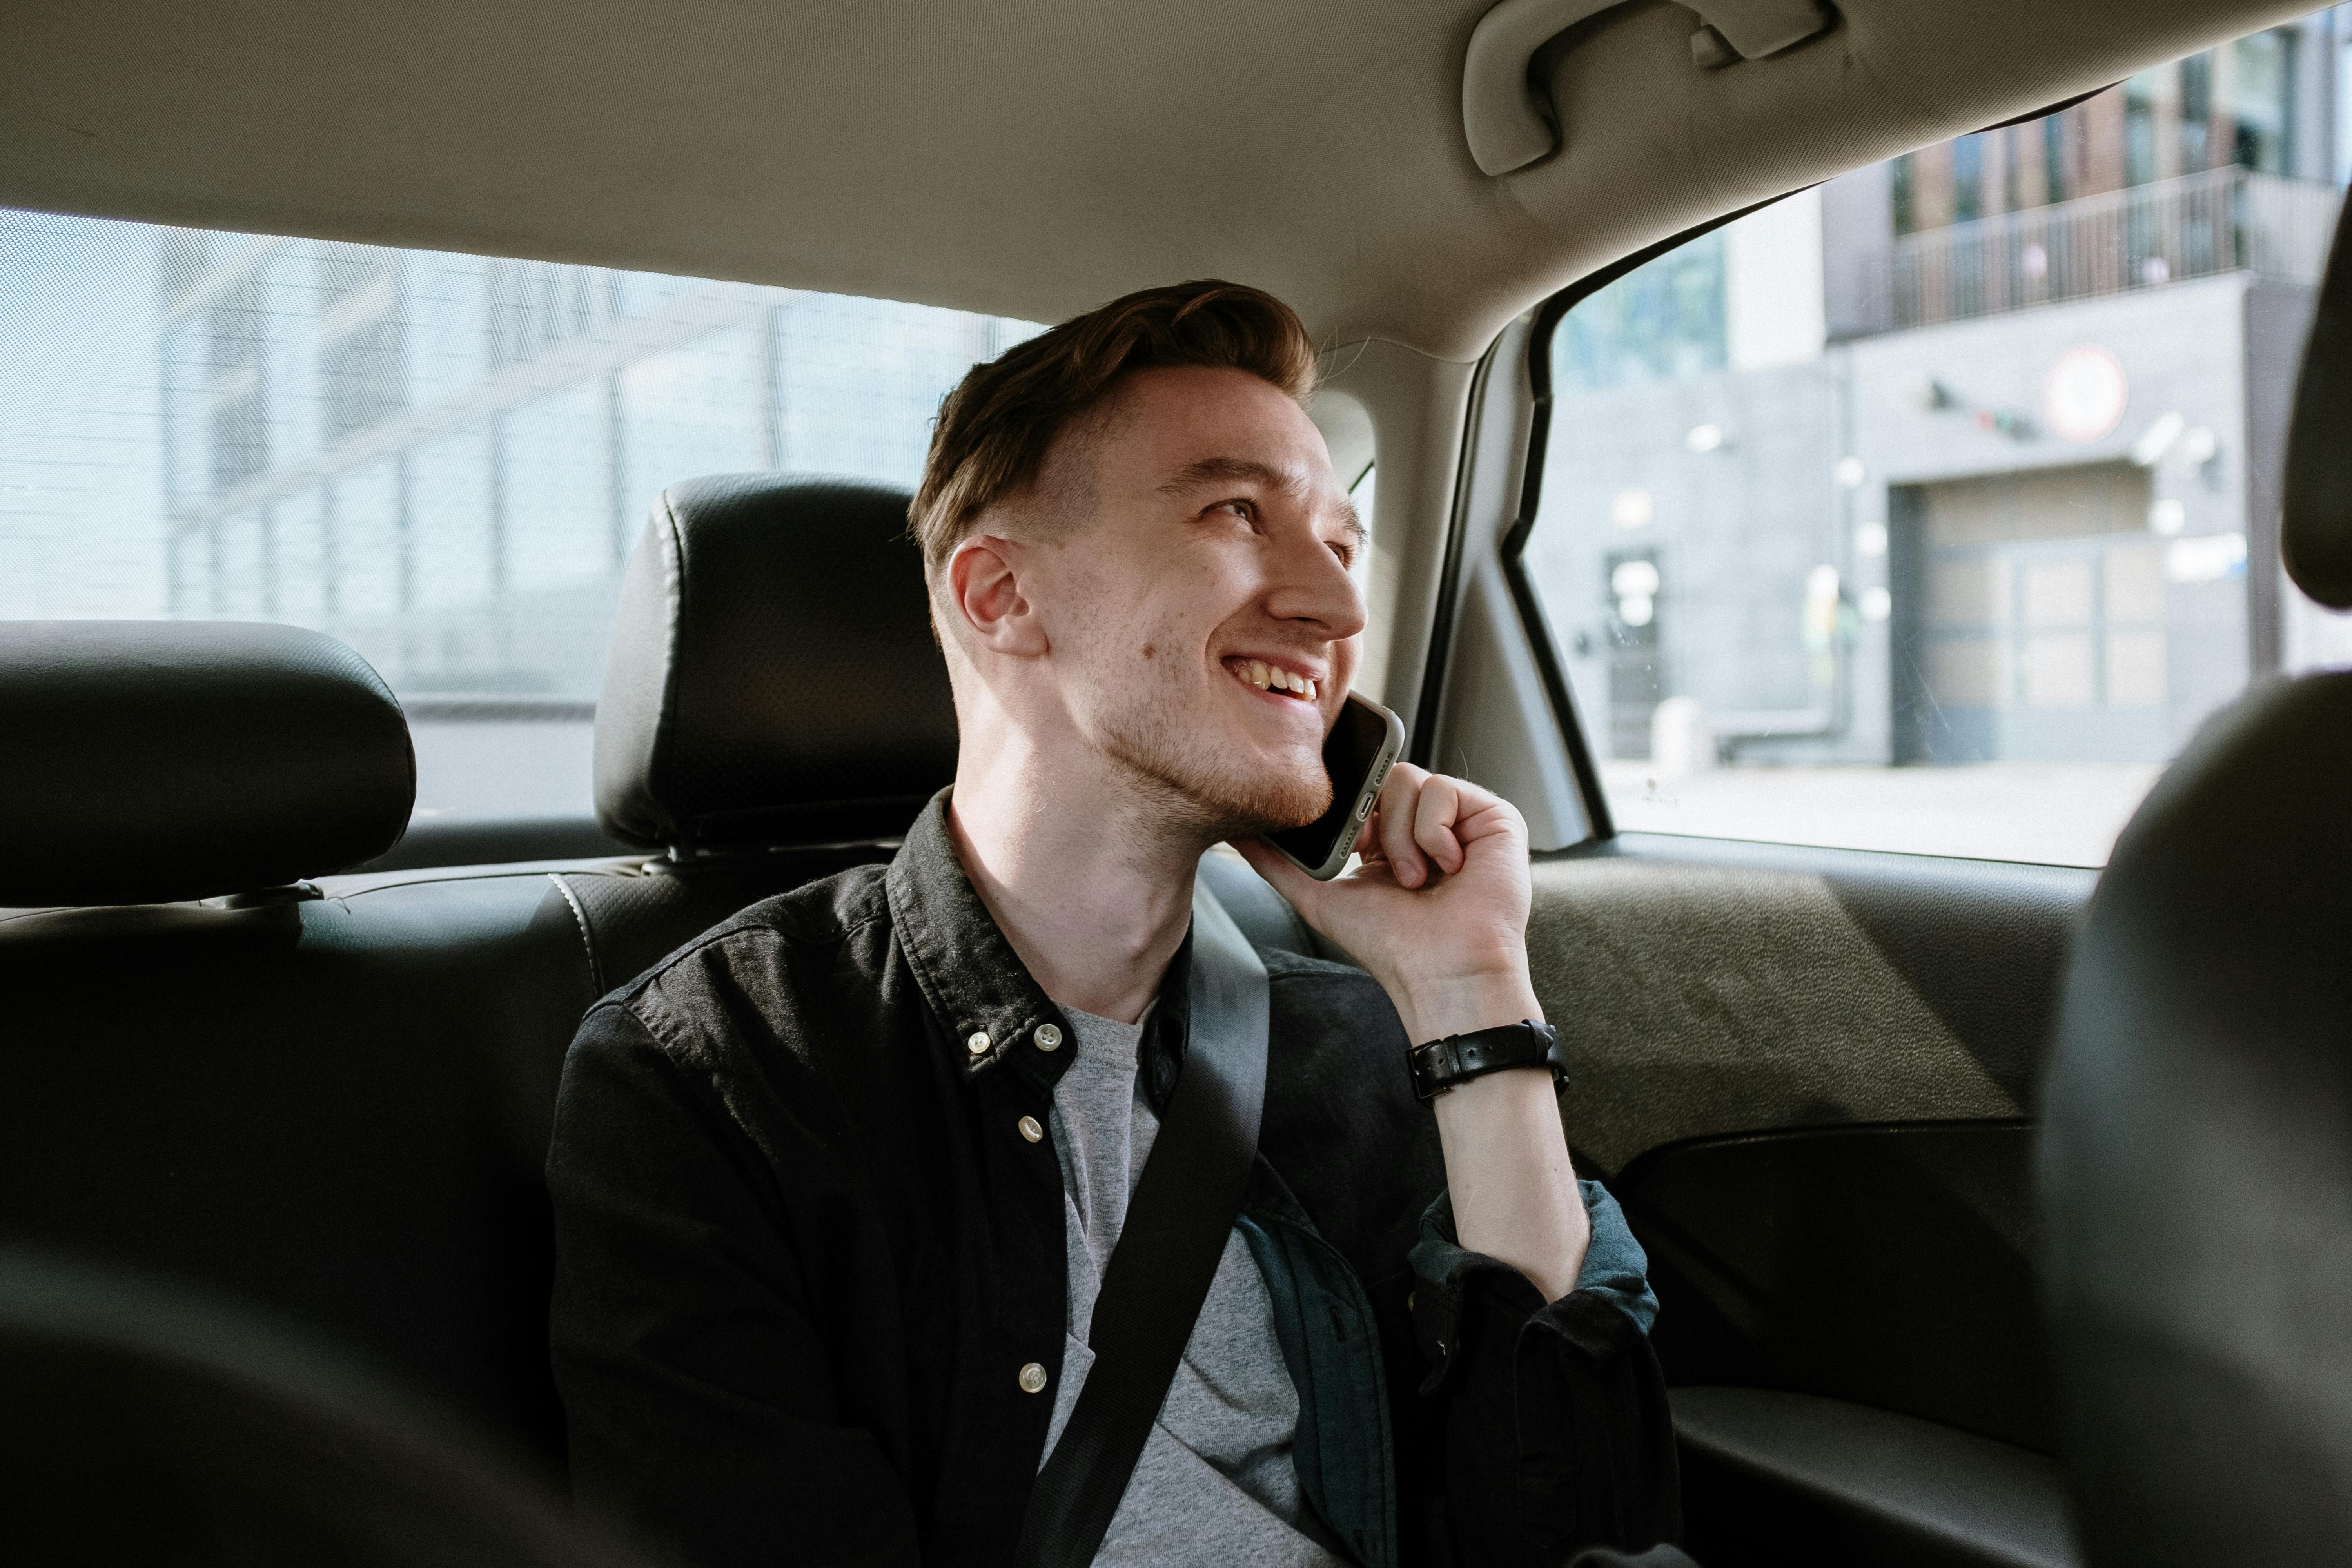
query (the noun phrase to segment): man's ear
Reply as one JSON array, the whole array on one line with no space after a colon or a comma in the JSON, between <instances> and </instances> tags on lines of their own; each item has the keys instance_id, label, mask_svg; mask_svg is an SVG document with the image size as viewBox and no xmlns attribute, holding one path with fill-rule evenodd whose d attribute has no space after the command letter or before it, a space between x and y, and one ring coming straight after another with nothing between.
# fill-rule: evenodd
<instances>
[{"instance_id":1,"label":"man's ear","mask_svg":"<svg viewBox=\"0 0 2352 1568\"><path fill-rule=\"evenodd\" d=\"M962 622L966 636L977 646L1010 657L1040 657L1051 647L1034 607L1022 591L1019 570L1029 553L1019 542L991 534L973 534L959 544L945 568L946 599L950 613Z\"/></svg>"}]
</instances>

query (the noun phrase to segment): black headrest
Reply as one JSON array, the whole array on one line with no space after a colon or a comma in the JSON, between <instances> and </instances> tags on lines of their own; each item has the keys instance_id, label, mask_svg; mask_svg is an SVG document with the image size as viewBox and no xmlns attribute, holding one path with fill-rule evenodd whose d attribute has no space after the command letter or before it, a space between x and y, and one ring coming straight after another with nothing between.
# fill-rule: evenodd
<instances>
[{"instance_id":1,"label":"black headrest","mask_svg":"<svg viewBox=\"0 0 2352 1568\"><path fill-rule=\"evenodd\" d=\"M2120 837L2072 959L2045 1105L2041 1186L2050 1310L2085 1562L2095 1565L2352 1562L2352 673L2265 682L2210 722L2157 786Z\"/></svg>"},{"instance_id":2,"label":"black headrest","mask_svg":"<svg viewBox=\"0 0 2352 1568\"><path fill-rule=\"evenodd\" d=\"M629 843L688 849L842 841L900 834L954 771L957 732L945 664L932 636L919 551L906 536L908 493L853 479L751 474L705 478L672 486L657 502L625 578L595 729L597 811L607 829Z\"/></svg>"},{"instance_id":3,"label":"black headrest","mask_svg":"<svg viewBox=\"0 0 2352 1568\"><path fill-rule=\"evenodd\" d=\"M415 794L414 759L404 716L384 682L355 650L318 632L259 623L0 621L0 906L27 907L178 901L272 887L355 865L384 851L404 833Z\"/></svg>"},{"instance_id":4,"label":"black headrest","mask_svg":"<svg viewBox=\"0 0 2352 1568\"><path fill-rule=\"evenodd\" d=\"M2337 609L2352 608L2352 202L2340 216L2302 364L2289 432L2282 503L2281 548L2284 564L2293 580L2315 601Z\"/></svg>"}]
</instances>

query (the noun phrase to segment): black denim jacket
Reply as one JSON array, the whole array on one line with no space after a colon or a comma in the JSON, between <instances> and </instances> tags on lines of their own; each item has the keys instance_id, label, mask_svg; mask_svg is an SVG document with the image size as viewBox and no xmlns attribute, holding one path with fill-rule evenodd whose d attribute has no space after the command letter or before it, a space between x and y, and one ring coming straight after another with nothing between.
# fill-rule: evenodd
<instances>
[{"instance_id":1,"label":"black denim jacket","mask_svg":"<svg viewBox=\"0 0 2352 1568\"><path fill-rule=\"evenodd\" d=\"M887 868L864 867L744 910L603 1001L587 1017L566 1062L549 1167L559 1242L551 1329L577 1492L696 1563L1006 1563L1040 1458L1059 1373L1066 1303L1061 1174L1052 1144L1023 1134L1023 1117L1045 1126L1066 1054L1036 1045L1037 1026L1067 1023L1036 986L965 879L946 831L942 794ZM1295 1454L1304 1493L1364 1564L1555 1563L1587 1542L1646 1545L1678 1529L1674 1448L1662 1385L1644 1332L1653 1303L1615 1205L1588 1184L1596 1239L1577 1291L1548 1305L1522 1274L1454 1245L1433 1118L1411 1094L1400 1024L1384 993L1359 969L1264 950L1271 984L1269 1076L1259 1164L1240 1226L1266 1279L1303 1415ZM1171 972L1142 1055L1146 1095L1161 1106L1183 1060L1188 942ZM1020 1373L1034 1362L1047 1381L1027 1393Z\"/></svg>"}]
</instances>

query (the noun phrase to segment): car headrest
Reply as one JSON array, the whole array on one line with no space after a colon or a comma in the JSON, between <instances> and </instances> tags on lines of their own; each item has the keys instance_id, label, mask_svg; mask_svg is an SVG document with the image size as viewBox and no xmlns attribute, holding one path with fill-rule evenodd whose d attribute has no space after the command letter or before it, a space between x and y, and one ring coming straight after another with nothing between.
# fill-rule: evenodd
<instances>
[{"instance_id":1,"label":"car headrest","mask_svg":"<svg viewBox=\"0 0 2352 1568\"><path fill-rule=\"evenodd\" d=\"M670 487L656 504L624 579L594 738L597 812L607 830L627 842L682 851L856 840L903 834L929 796L953 778L958 738L945 662L932 637L919 552L907 536L908 492L854 479L751 473L699 479Z\"/></svg>"},{"instance_id":2,"label":"car headrest","mask_svg":"<svg viewBox=\"0 0 2352 1568\"><path fill-rule=\"evenodd\" d=\"M2119 838L2071 960L2043 1109L2040 1187L2046 1299L2084 1563L2134 1565L2352 1562L2352 672L2262 682L2210 721L2159 782Z\"/></svg>"},{"instance_id":3,"label":"car headrest","mask_svg":"<svg viewBox=\"0 0 2352 1568\"><path fill-rule=\"evenodd\" d=\"M2338 609L2352 608L2352 204L2347 204L2337 226L2303 359L2289 429L2282 502L2281 551L2285 570L2302 590L2319 603Z\"/></svg>"},{"instance_id":4,"label":"car headrest","mask_svg":"<svg viewBox=\"0 0 2352 1568\"><path fill-rule=\"evenodd\" d=\"M133 621L0 621L0 907L173 902L274 887L353 866L383 852L403 836L415 798L415 764L404 715L385 683L353 648L318 632L269 624Z\"/></svg>"}]
</instances>

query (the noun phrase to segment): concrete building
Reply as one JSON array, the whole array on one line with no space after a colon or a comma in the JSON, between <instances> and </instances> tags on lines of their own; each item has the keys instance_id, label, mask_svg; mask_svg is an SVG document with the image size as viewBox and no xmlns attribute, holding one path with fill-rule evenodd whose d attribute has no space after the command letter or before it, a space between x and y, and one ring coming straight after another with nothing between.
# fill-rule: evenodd
<instances>
[{"instance_id":1,"label":"concrete building","mask_svg":"<svg viewBox=\"0 0 2352 1568\"><path fill-rule=\"evenodd\" d=\"M1555 341L1555 419L1528 559L1588 723L1612 757L1647 758L1661 723L1701 729L1725 760L1786 763L2154 762L2173 755L2205 715L2259 673L2346 655L2344 627L2298 600L2277 569L2275 480L2294 374L2344 182L2337 87L2346 28L2325 12L2150 72L2050 118L1962 138L1794 196L1625 278L1569 313Z\"/></svg>"},{"instance_id":2,"label":"concrete building","mask_svg":"<svg viewBox=\"0 0 2352 1568\"><path fill-rule=\"evenodd\" d=\"M940 398L973 361L995 356L1034 326L922 307L607 269L184 230L157 229L167 614L290 621L333 632L362 651L421 716L459 717L468 704L583 718L597 689L616 577L649 506L667 483L708 472L782 468L912 482Z\"/></svg>"}]
</instances>

